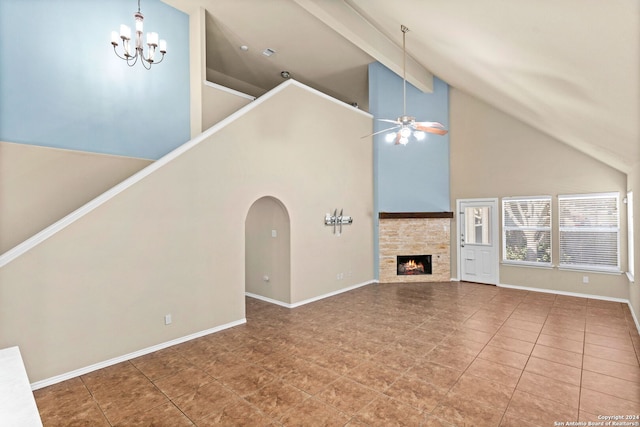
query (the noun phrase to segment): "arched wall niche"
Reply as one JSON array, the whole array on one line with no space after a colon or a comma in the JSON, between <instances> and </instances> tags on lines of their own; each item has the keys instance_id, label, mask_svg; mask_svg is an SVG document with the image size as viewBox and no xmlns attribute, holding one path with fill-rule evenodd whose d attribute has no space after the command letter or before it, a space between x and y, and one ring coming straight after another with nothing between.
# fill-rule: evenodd
<instances>
[{"instance_id":1,"label":"arched wall niche","mask_svg":"<svg viewBox=\"0 0 640 427\"><path fill-rule=\"evenodd\" d=\"M288 210L280 200L272 196L265 196L256 200L249 209L245 222L245 292L285 303L291 303L291 257L290 220Z\"/></svg>"}]
</instances>

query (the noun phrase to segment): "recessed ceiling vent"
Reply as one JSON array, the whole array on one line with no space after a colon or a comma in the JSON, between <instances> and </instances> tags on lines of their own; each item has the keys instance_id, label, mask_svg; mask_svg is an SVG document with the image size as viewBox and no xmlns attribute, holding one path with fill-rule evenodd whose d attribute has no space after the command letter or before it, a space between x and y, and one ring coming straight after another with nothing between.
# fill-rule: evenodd
<instances>
[{"instance_id":1,"label":"recessed ceiling vent","mask_svg":"<svg viewBox=\"0 0 640 427\"><path fill-rule=\"evenodd\" d=\"M276 53L275 49L267 48L261 53L264 55L268 57L269 57Z\"/></svg>"}]
</instances>

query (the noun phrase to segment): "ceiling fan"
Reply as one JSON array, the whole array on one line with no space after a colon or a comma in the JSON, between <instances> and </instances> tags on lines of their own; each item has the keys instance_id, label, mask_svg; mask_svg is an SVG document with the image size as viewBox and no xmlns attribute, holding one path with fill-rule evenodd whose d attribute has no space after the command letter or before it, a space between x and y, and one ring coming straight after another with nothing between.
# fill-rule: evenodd
<instances>
[{"instance_id":1,"label":"ceiling fan","mask_svg":"<svg viewBox=\"0 0 640 427\"><path fill-rule=\"evenodd\" d=\"M376 120L395 124L395 126L376 132L364 137L372 136L383 133L388 132L387 137L387 142L393 142L397 145L405 145L409 142L409 137L413 135L416 139L421 140L425 138L425 133L431 133L439 135L445 135L448 131L441 123L425 121L421 122L417 122L415 117L406 115L406 33L410 30L405 26L401 24L401 30L403 34L403 114L395 120L385 119L378 119Z\"/></svg>"}]
</instances>

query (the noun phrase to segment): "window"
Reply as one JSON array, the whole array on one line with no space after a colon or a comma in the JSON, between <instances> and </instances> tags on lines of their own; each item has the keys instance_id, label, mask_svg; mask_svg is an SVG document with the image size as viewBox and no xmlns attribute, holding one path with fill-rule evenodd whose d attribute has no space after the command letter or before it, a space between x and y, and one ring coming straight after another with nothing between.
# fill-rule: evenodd
<instances>
[{"instance_id":1,"label":"window","mask_svg":"<svg viewBox=\"0 0 640 427\"><path fill-rule=\"evenodd\" d=\"M629 191L627 194L627 210L628 232L628 274L631 281L635 280L634 279L634 230L633 223L634 225L633 216L633 192Z\"/></svg>"},{"instance_id":2,"label":"window","mask_svg":"<svg viewBox=\"0 0 640 427\"><path fill-rule=\"evenodd\" d=\"M560 267L620 272L619 247L619 193L603 193L601 194L575 195L568 195L558 196L559 208L559 219Z\"/></svg>"},{"instance_id":3,"label":"window","mask_svg":"<svg viewBox=\"0 0 640 427\"><path fill-rule=\"evenodd\" d=\"M486 206L480 207L465 207L466 229L466 243L470 244L487 245L491 245L490 236L490 207Z\"/></svg>"},{"instance_id":4,"label":"window","mask_svg":"<svg viewBox=\"0 0 640 427\"><path fill-rule=\"evenodd\" d=\"M547 196L533 197L503 198L502 202L503 212L503 262L525 264L543 266L551 266L551 197Z\"/></svg>"}]
</instances>

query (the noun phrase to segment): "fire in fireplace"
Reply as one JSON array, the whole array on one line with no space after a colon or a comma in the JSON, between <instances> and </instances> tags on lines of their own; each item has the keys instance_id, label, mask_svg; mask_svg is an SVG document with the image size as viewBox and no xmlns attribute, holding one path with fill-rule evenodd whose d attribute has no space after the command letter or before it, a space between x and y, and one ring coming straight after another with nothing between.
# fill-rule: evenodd
<instances>
[{"instance_id":1,"label":"fire in fireplace","mask_svg":"<svg viewBox=\"0 0 640 427\"><path fill-rule=\"evenodd\" d=\"M432 255L408 255L410 256L397 255L397 275L417 275L432 274Z\"/></svg>"}]
</instances>

